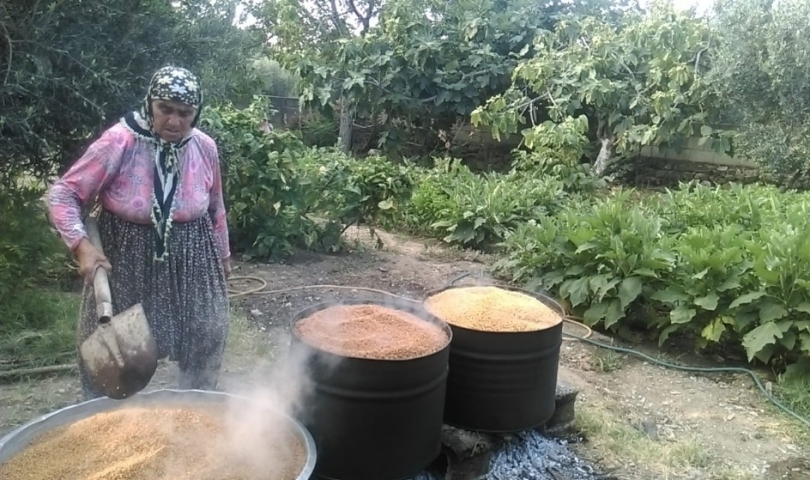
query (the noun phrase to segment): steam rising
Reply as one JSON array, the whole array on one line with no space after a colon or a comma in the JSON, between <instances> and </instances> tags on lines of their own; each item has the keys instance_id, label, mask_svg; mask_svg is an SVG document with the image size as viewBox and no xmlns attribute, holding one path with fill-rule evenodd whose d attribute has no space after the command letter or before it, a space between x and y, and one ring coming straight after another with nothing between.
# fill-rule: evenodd
<instances>
[{"instance_id":1,"label":"steam rising","mask_svg":"<svg viewBox=\"0 0 810 480\"><path fill-rule=\"evenodd\" d=\"M298 473L306 458L306 446L298 433L290 430L290 424L280 414L302 421L306 421L308 398L313 388L308 367L313 359L314 351L294 343L285 355L281 355L276 363L266 360L257 365L244 383L229 391L237 397L228 401L225 419L226 431L221 441L222 448L256 474L255 478L275 479L280 478L295 478L290 472ZM333 362L326 367L334 368L338 362Z\"/></svg>"},{"instance_id":2,"label":"steam rising","mask_svg":"<svg viewBox=\"0 0 810 480\"><path fill-rule=\"evenodd\" d=\"M295 458L296 448L289 441L289 432L283 428L285 424L277 415L281 413L305 423L312 412L311 396L314 390L311 368L316 365L320 376L327 375L337 367L344 357L337 355L322 355L321 351L307 344L305 340L293 341L288 351L281 354L277 362L265 361L257 365L244 383L236 388L229 388L230 393L242 398L229 400L226 417L227 432L220 441L223 453L236 458L258 474L256 478L283 478L284 472L299 467L302 458ZM392 297L382 299L376 296L372 299L361 297L360 301L408 312L415 308L421 310L419 303ZM346 318L338 314L321 323L324 335L337 335ZM382 333L376 340L385 343L387 333ZM365 336L367 341L375 341L374 337ZM274 445L274 449L268 449L267 444ZM339 301L333 305L345 304Z\"/></svg>"}]
</instances>

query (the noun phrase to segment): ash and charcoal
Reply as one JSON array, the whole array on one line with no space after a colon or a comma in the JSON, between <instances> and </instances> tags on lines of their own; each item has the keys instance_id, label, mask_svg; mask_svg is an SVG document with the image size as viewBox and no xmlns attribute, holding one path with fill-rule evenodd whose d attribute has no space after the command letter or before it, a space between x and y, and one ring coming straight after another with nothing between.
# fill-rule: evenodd
<instances>
[{"instance_id":1,"label":"ash and charcoal","mask_svg":"<svg viewBox=\"0 0 810 480\"><path fill-rule=\"evenodd\" d=\"M582 460L568 448L564 441L547 438L535 430L514 435L504 440L504 444L498 449L494 453L490 463L490 470L486 476L486 480L590 480L597 480L601 477L595 473L594 468Z\"/></svg>"},{"instance_id":2,"label":"ash and charcoal","mask_svg":"<svg viewBox=\"0 0 810 480\"><path fill-rule=\"evenodd\" d=\"M597 473L593 467L573 453L565 441L546 437L537 431L529 431L500 437L499 444L492 452L487 473L474 477L481 480L599 480L603 478ZM458 479L454 476L431 471L425 471L411 480L468 480L465 478Z\"/></svg>"}]
</instances>

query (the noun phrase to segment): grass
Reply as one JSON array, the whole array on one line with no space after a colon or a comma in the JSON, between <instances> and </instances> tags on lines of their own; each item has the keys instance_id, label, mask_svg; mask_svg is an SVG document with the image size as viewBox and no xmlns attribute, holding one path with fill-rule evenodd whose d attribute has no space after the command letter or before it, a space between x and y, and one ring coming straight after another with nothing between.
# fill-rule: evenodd
<instances>
[{"instance_id":1,"label":"grass","mask_svg":"<svg viewBox=\"0 0 810 480\"><path fill-rule=\"evenodd\" d=\"M607 349L600 349L595 352L590 361L592 368L597 371L608 373L619 370L624 364L626 357L627 356Z\"/></svg>"},{"instance_id":2,"label":"grass","mask_svg":"<svg viewBox=\"0 0 810 480\"><path fill-rule=\"evenodd\" d=\"M608 409L601 406L583 405L577 412L577 425L591 444L604 454L614 456L616 460L629 461L637 465L656 470L656 465L659 474L682 472L691 468L705 468L710 461L710 457L703 446L694 438L683 438L673 442L657 442L633 426L619 420Z\"/></svg>"},{"instance_id":3,"label":"grass","mask_svg":"<svg viewBox=\"0 0 810 480\"><path fill-rule=\"evenodd\" d=\"M785 374L776 388L776 394L792 408L796 413L810 419L810 358L795 365L795 369Z\"/></svg>"},{"instance_id":4,"label":"grass","mask_svg":"<svg viewBox=\"0 0 810 480\"><path fill-rule=\"evenodd\" d=\"M0 303L0 371L21 368L32 368L72 362L75 360L76 324L79 313L81 298L80 294L62 292L49 289L32 289L19 294L12 301ZM265 358L272 355L273 346L267 335L249 321L240 312L235 311L231 323L227 348L229 354L245 357L260 357Z\"/></svg>"},{"instance_id":5,"label":"grass","mask_svg":"<svg viewBox=\"0 0 810 480\"><path fill-rule=\"evenodd\" d=\"M806 360L798 364L794 365L794 369L784 375L774 389L774 393L778 398L795 412L805 418L810 419L810 360ZM796 421L796 425L794 436L798 438L801 444L810 444L810 428L800 424Z\"/></svg>"},{"instance_id":6,"label":"grass","mask_svg":"<svg viewBox=\"0 0 810 480\"><path fill-rule=\"evenodd\" d=\"M263 332L252 323L237 309L233 309L229 330L229 335L226 347L226 355L250 358L268 358L272 356L274 348L272 342L267 333Z\"/></svg>"},{"instance_id":7,"label":"grass","mask_svg":"<svg viewBox=\"0 0 810 480\"><path fill-rule=\"evenodd\" d=\"M13 298L0 305L0 369L36 367L64 363L66 358L72 360L75 351L76 327L81 299L79 294L62 292L49 289L30 289L19 293Z\"/></svg>"},{"instance_id":8,"label":"grass","mask_svg":"<svg viewBox=\"0 0 810 480\"><path fill-rule=\"evenodd\" d=\"M722 458L715 455L695 437L684 436L673 439L654 439L615 415L616 409L609 405L585 403L577 407L576 422L580 431L587 440L589 447L602 457L601 463L605 465L620 465L631 471L639 471L645 475L638 478L689 478L689 473L702 473L711 472L710 478L746 480L753 477L735 467L723 464Z\"/></svg>"}]
</instances>

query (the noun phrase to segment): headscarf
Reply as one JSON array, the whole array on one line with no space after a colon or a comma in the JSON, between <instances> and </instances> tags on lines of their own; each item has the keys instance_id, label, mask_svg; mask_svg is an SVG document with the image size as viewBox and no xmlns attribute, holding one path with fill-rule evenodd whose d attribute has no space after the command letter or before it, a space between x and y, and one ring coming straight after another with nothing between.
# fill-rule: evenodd
<instances>
[{"instance_id":1,"label":"headscarf","mask_svg":"<svg viewBox=\"0 0 810 480\"><path fill-rule=\"evenodd\" d=\"M142 105L139 111L133 111L123 117L122 122L137 135L153 145L155 163L152 214L152 219L155 230L155 259L162 262L168 254L169 237L172 220L175 194L179 188L181 180L179 169L180 150L192 139L189 135L177 142L169 142L162 139L153 129L154 114L151 103L155 100L162 100L182 102L196 108L196 114L191 124L192 130L197 124L200 117L203 101L201 86L197 77L189 71L179 67L167 66L157 71L152 78Z\"/></svg>"}]
</instances>

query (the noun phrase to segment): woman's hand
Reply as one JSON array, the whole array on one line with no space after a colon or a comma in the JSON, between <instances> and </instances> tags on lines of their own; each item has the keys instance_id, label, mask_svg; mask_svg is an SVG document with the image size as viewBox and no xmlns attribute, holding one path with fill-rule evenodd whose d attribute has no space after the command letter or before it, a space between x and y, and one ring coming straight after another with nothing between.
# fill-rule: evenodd
<instances>
[{"instance_id":1,"label":"woman's hand","mask_svg":"<svg viewBox=\"0 0 810 480\"><path fill-rule=\"evenodd\" d=\"M226 280L230 277L231 273L231 269L230 260L229 258L224 258L226 259L222 259L222 265L225 275Z\"/></svg>"},{"instance_id":2,"label":"woman's hand","mask_svg":"<svg viewBox=\"0 0 810 480\"><path fill-rule=\"evenodd\" d=\"M79 265L79 272L84 279L86 283L92 285L94 280L96 271L99 267L104 268L107 272L111 271L112 267L108 259L95 248L87 238L83 238L75 250L75 254Z\"/></svg>"}]
</instances>

